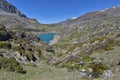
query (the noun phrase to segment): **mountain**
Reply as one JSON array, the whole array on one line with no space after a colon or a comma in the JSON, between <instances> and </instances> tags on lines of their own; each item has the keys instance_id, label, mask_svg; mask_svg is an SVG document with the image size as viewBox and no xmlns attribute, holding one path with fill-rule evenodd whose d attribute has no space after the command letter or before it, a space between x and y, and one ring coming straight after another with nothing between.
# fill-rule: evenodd
<instances>
[{"instance_id":1,"label":"mountain","mask_svg":"<svg viewBox=\"0 0 120 80\"><path fill-rule=\"evenodd\" d=\"M96 11L87 13L84 15L74 19L69 19L65 21L58 23L59 25L68 26L81 25L87 23L89 23L93 21L94 22L96 20L100 20L98 21L103 20L110 20L114 18L120 17L120 6L114 6L114 7L103 10Z\"/></svg>"},{"instance_id":2,"label":"mountain","mask_svg":"<svg viewBox=\"0 0 120 80\"><path fill-rule=\"evenodd\" d=\"M72 19L73 18L69 19L66 19L68 20L57 23L57 26L63 26L61 27L57 27L59 28L58 32L59 31L61 30L61 34L66 35L64 34L68 35L73 32L75 28L80 28L78 29L87 27L91 28L95 29L93 30L101 28L101 26L108 23L108 24L117 23L118 23L118 22L120 18L120 6L114 6L114 7L103 10L100 10L92 12L87 13L79 17Z\"/></svg>"},{"instance_id":3,"label":"mountain","mask_svg":"<svg viewBox=\"0 0 120 80\"><path fill-rule=\"evenodd\" d=\"M62 22L55 24L41 24L35 19L31 19L27 17L16 8L16 7L4 0L0 0L0 55L0 73L4 73L8 75L9 76L2 76L3 74L0 75L0 77L3 80L10 79L8 80L19 79L23 79L27 80L33 78L31 79L51 80L55 80L59 78L59 80L104 80L102 79L111 80L120 80L120 45L120 6L116 6L108 9L97 11L91 12L77 18L72 18ZM53 43L56 42L55 44L49 45L40 40L33 32L42 32L53 32L58 33L55 37ZM15 72L15 74L6 72L7 70L10 71ZM18 74L18 73L22 73L23 74ZM58 38L58 42L56 41Z\"/></svg>"},{"instance_id":4,"label":"mountain","mask_svg":"<svg viewBox=\"0 0 120 80\"><path fill-rule=\"evenodd\" d=\"M22 17L26 17L26 15L25 15L19 11L16 7L4 0L0 0L0 12L4 12L17 14L18 15Z\"/></svg>"},{"instance_id":5,"label":"mountain","mask_svg":"<svg viewBox=\"0 0 120 80\"><path fill-rule=\"evenodd\" d=\"M40 26L41 26L39 22L35 19L33 19L26 17L26 15L21 12L13 5L5 0L0 0L0 24L4 25L4 27L5 25L7 29L11 29L12 31L12 29L17 30L22 29L23 30L27 29L36 31L40 31L41 30Z\"/></svg>"},{"instance_id":6,"label":"mountain","mask_svg":"<svg viewBox=\"0 0 120 80\"><path fill-rule=\"evenodd\" d=\"M16 7L4 0L0 0L0 72L2 68L3 69L7 69L5 70L10 71L20 73L26 74L26 72L23 68L23 64L25 64L25 65L33 63L34 67L35 65L36 67L37 63L35 63L40 61L44 58L42 52L47 50L45 49L48 45L39 39L36 33L39 34L39 31L40 33L42 29L43 30L41 26L45 26L41 24L35 19L31 19L27 17L16 8Z\"/></svg>"},{"instance_id":7,"label":"mountain","mask_svg":"<svg viewBox=\"0 0 120 80\"><path fill-rule=\"evenodd\" d=\"M61 38L57 43L52 46L54 46L56 50L55 51L57 55L54 56L49 62L49 64L55 65L55 66L63 68L64 67L68 68L70 71L73 70L78 70L82 76L83 75L85 77L89 77L91 76L95 78L102 76L106 77L107 75L104 74L109 74L111 79L112 80L113 80L113 74L117 76L118 77L114 80L119 80L119 71L118 74L115 70L119 68L120 71L119 65L120 61L119 57L120 55L120 6L115 6L113 7L108 9L91 12L77 18L67 20L56 24L59 32L60 32ZM107 70L110 70L110 73L105 73L103 72ZM88 69L92 68L92 71ZM103 80L102 79L101 77L100 80ZM90 78L87 79L90 80ZM83 74L85 73L86 75ZM99 80L99 79L95 79L98 80ZM105 79L108 80L110 79Z\"/></svg>"}]
</instances>

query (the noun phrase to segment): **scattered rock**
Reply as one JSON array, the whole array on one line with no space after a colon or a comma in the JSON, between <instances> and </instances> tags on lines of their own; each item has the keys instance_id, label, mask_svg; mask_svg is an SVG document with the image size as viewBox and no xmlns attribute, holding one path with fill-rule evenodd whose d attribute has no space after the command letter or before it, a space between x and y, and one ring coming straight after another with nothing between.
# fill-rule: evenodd
<instances>
[{"instance_id":1,"label":"scattered rock","mask_svg":"<svg viewBox=\"0 0 120 80\"><path fill-rule=\"evenodd\" d=\"M113 72L110 70L106 70L103 72L103 76L106 78L109 78L113 76Z\"/></svg>"},{"instance_id":2,"label":"scattered rock","mask_svg":"<svg viewBox=\"0 0 120 80\"><path fill-rule=\"evenodd\" d=\"M118 64L119 66L120 64L120 60Z\"/></svg>"},{"instance_id":3,"label":"scattered rock","mask_svg":"<svg viewBox=\"0 0 120 80\"><path fill-rule=\"evenodd\" d=\"M79 74L84 77L88 78L92 78L92 74L88 73L85 69L83 69L79 71Z\"/></svg>"},{"instance_id":4,"label":"scattered rock","mask_svg":"<svg viewBox=\"0 0 120 80\"><path fill-rule=\"evenodd\" d=\"M48 46L46 49L47 52L54 52L54 48L52 46Z\"/></svg>"},{"instance_id":5,"label":"scattered rock","mask_svg":"<svg viewBox=\"0 0 120 80\"><path fill-rule=\"evenodd\" d=\"M4 55L2 54L0 54L0 57L4 57Z\"/></svg>"}]
</instances>

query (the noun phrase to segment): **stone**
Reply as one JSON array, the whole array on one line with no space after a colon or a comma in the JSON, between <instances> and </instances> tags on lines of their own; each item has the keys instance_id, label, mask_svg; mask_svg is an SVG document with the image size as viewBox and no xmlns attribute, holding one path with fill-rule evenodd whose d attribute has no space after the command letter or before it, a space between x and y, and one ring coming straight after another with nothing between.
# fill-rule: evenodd
<instances>
[{"instance_id":1,"label":"stone","mask_svg":"<svg viewBox=\"0 0 120 80\"><path fill-rule=\"evenodd\" d=\"M103 76L106 78L109 78L113 76L113 72L110 70L106 70L103 72Z\"/></svg>"},{"instance_id":2,"label":"stone","mask_svg":"<svg viewBox=\"0 0 120 80\"><path fill-rule=\"evenodd\" d=\"M118 65L120 65L120 61L119 60Z\"/></svg>"},{"instance_id":3,"label":"stone","mask_svg":"<svg viewBox=\"0 0 120 80\"><path fill-rule=\"evenodd\" d=\"M6 41L10 39L11 39L11 35L6 31L6 27L5 26L0 24L0 41Z\"/></svg>"},{"instance_id":4,"label":"stone","mask_svg":"<svg viewBox=\"0 0 120 80\"><path fill-rule=\"evenodd\" d=\"M0 57L4 57L4 55L2 54L0 54Z\"/></svg>"},{"instance_id":5,"label":"stone","mask_svg":"<svg viewBox=\"0 0 120 80\"><path fill-rule=\"evenodd\" d=\"M46 49L47 52L54 52L54 48L50 46L49 45Z\"/></svg>"}]
</instances>

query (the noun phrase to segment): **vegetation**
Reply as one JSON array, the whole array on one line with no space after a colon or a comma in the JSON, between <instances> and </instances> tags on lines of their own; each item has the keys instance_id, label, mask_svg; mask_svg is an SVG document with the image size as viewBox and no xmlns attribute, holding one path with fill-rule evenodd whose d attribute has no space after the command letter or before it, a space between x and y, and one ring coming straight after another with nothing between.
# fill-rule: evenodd
<instances>
[{"instance_id":1,"label":"vegetation","mask_svg":"<svg viewBox=\"0 0 120 80\"><path fill-rule=\"evenodd\" d=\"M11 44L8 42L4 41L0 41L0 48L6 49L10 49L11 48Z\"/></svg>"},{"instance_id":2,"label":"vegetation","mask_svg":"<svg viewBox=\"0 0 120 80\"><path fill-rule=\"evenodd\" d=\"M23 68L15 59L11 58L0 58L0 68L2 69L6 69L6 70L15 72L20 73L26 73L26 72Z\"/></svg>"},{"instance_id":3,"label":"vegetation","mask_svg":"<svg viewBox=\"0 0 120 80\"><path fill-rule=\"evenodd\" d=\"M103 27L112 27L113 26L113 22L107 22L103 24Z\"/></svg>"},{"instance_id":4,"label":"vegetation","mask_svg":"<svg viewBox=\"0 0 120 80\"><path fill-rule=\"evenodd\" d=\"M89 77L88 75L93 75L91 76L93 77L88 80L92 80L92 78L98 78L102 75L105 70L110 69L117 73L117 71L120 75L120 70L116 70L119 69L120 59L119 60L120 52L120 34L119 19L118 14L112 17L112 20L110 16L113 13L108 10L107 10L109 13L108 16L106 11L104 15L101 10L96 12L94 17L94 13L87 14L87 16L80 17L74 20L68 20L67 24L65 21L61 23L55 24L40 24L35 20L34 20L27 18L21 18L13 15L12 17L6 14L6 15L1 16L0 21L1 21L6 25L4 28L4 26L0 28L1 35L4 35L3 32L10 33L12 40L6 41L0 41L0 50L1 48L0 57L0 80L29 80L27 79L34 80L82 80L80 75L79 72L82 71ZM62 35L60 40L59 41L59 42L54 45L52 45L52 48L46 48L50 45L48 45L42 41L39 41L37 37L32 37L35 35L31 35L32 32L36 34L36 32L58 32L60 36L61 35ZM77 74L80 78L74 78ZM63 69L59 69L53 66L56 66ZM16 60L21 61L21 64L16 61ZM23 69L23 67L26 68L27 72ZM5 72L6 77L2 76ZM24 75L18 73L20 73L27 73ZM2 21L3 18L6 21ZM38 40L40 44L37 44ZM24 64L24 60L26 63L28 64ZM43 61L46 63L41 63ZM93 70L91 71L91 73L89 69ZM14 75L14 72L18 72L16 73ZM110 11L112 11L112 9L110 9ZM8 49L10 49L9 53ZM10 72L6 72L6 70L8 71ZM8 76L10 73L10 77ZM116 80L120 80L120 79L116 79ZM110 67L107 66L110 65ZM16 33L15 35L13 34ZM12 79L11 77L12 74Z\"/></svg>"},{"instance_id":5,"label":"vegetation","mask_svg":"<svg viewBox=\"0 0 120 80\"><path fill-rule=\"evenodd\" d=\"M23 51L25 50L21 48L23 47L18 46L15 46L11 48L15 51L25 52Z\"/></svg>"},{"instance_id":6,"label":"vegetation","mask_svg":"<svg viewBox=\"0 0 120 80\"><path fill-rule=\"evenodd\" d=\"M98 62L94 62L90 64L89 67L91 67L93 71L92 72L92 76L96 78L100 76L102 73L103 75L104 70L109 69L109 67L102 63Z\"/></svg>"}]
</instances>

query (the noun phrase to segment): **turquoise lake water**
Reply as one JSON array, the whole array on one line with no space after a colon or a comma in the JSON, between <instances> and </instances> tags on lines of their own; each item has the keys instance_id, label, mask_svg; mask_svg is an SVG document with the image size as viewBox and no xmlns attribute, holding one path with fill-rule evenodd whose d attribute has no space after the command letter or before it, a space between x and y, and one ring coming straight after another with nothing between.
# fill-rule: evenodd
<instances>
[{"instance_id":1,"label":"turquoise lake water","mask_svg":"<svg viewBox=\"0 0 120 80\"><path fill-rule=\"evenodd\" d=\"M57 33L47 33L43 34L38 34L38 37L42 40L49 44L52 39L53 41L53 39L56 34Z\"/></svg>"}]
</instances>

